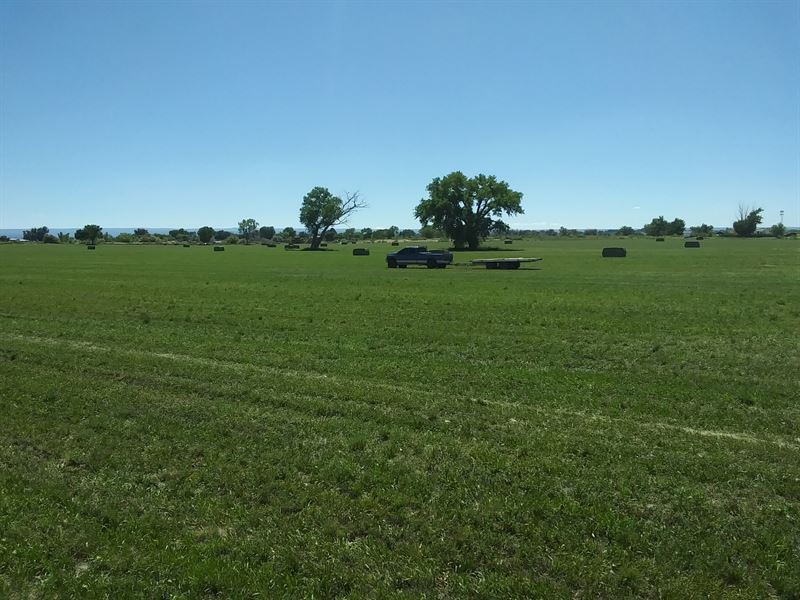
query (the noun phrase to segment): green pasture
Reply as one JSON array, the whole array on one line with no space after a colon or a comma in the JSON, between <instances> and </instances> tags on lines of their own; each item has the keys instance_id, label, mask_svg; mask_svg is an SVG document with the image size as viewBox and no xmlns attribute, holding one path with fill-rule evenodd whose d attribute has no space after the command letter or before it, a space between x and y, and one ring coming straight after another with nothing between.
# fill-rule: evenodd
<instances>
[{"instance_id":1,"label":"green pasture","mask_svg":"<svg viewBox=\"0 0 800 600\"><path fill-rule=\"evenodd\" d=\"M709 239L698 249L684 249L682 239L517 240L495 252L456 253L456 265L443 270L385 268L388 245L366 244L371 256L354 258L350 245L316 253L257 246L206 247L99 245L94 252L77 245L0 245L0 598L264 598L661 597L800 598L800 241L769 239ZM494 255L544 258L515 272L466 267L467 260ZM628 258L601 259L603 245L624 245Z\"/></svg>"}]
</instances>

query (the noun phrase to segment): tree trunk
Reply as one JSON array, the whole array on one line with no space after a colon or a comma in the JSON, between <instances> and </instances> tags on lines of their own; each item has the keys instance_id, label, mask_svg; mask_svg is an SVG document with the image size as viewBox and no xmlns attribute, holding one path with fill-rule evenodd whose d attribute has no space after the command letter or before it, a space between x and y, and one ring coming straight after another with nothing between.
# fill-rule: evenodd
<instances>
[{"instance_id":1,"label":"tree trunk","mask_svg":"<svg viewBox=\"0 0 800 600\"><path fill-rule=\"evenodd\" d=\"M325 233L326 233L328 228L324 228L321 232L318 229L313 231L310 247L311 250L318 249L320 244L324 238Z\"/></svg>"}]
</instances>

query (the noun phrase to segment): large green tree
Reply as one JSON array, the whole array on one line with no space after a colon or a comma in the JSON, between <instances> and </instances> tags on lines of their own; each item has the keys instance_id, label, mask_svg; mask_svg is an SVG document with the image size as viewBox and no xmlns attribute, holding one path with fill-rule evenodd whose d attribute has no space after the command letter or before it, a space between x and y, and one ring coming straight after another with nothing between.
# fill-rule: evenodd
<instances>
[{"instance_id":1,"label":"large green tree","mask_svg":"<svg viewBox=\"0 0 800 600\"><path fill-rule=\"evenodd\" d=\"M23 230L23 239L29 241L44 241L45 236L49 234L49 230L47 226L43 226L38 228L34 227L29 230Z\"/></svg>"},{"instance_id":2,"label":"large green tree","mask_svg":"<svg viewBox=\"0 0 800 600\"><path fill-rule=\"evenodd\" d=\"M75 239L90 241L90 245L95 245L96 239L101 236L102 229L99 225L93 224L88 224L75 232Z\"/></svg>"},{"instance_id":3,"label":"large green tree","mask_svg":"<svg viewBox=\"0 0 800 600\"><path fill-rule=\"evenodd\" d=\"M743 205L739 205L739 219L733 223L733 228L736 233L741 236L749 236L756 232L757 226L761 223L763 218L761 214L763 212L763 208L751 209Z\"/></svg>"},{"instance_id":4,"label":"large green tree","mask_svg":"<svg viewBox=\"0 0 800 600\"><path fill-rule=\"evenodd\" d=\"M345 193L345 199L335 196L326 188L317 186L304 196L300 211L300 222L306 227L310 240L310 248L317 249L328 231L337 225L345 223L349 215L360 208L364 208L366 204L362 201L358 192L351 194Z\"/></svg>"},{"instance_id":5,"label":"large green tree","mask_svg":"<svg viewBox=\"0 0 800 600\"><path fill-rule=\"evenodd\" d=\"M506 182L497 180L495 176L488 176L481 174L471 178L466 177L462 172L457 171L440 178L436 178L426 187L429 194L428 199L422 199L415 209L415 215L423 227L430 226L442 231L452 239L456 248L476 249L482 240L489 235L502 214L514 215L523 213L521 202L523 194L510 189Z\"/></svg>"},{"instance_id":6,"label":"large green tree","mask_svg":"<svg viewBox=\"0 0 800 600\"><path fill-rule=\"evenodd\" d=\"M245 219L238 223L238 227L240 235L244 238L245 244L249 243L250 237L258 230L259 224L253 218Z\"/></svg>"},{"instance_id":7,"label":"large green tree","mask_svg":"<svg viewBox=\"0 0 800 600\"><path fill-rule=\"evenodd\" d=\"M663 216L659 216L643 227L645 235L652 236L677 235L683 235L685 228L685 222L679 218L674 219L672 222L667 222Z\"/></svg>"},{"instance_id":8,"label":"large green tree","mask_svg":"<svg viewBox=\"0 0 800 600\"><path fill-rule=\"evenodd\" d=\"M213 228L209 226L203 226L197 230L197 235L199 239L203 244L208 244L214 236L215 232Z\"/></svg>"}]
</instances>

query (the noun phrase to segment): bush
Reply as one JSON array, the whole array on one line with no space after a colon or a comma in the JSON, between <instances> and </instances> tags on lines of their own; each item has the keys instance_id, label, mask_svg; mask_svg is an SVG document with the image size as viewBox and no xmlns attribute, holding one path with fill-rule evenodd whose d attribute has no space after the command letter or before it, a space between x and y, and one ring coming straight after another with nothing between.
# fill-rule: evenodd
<instances>
[{"instance_id":1,"label":"bush","mask_svg":"<svg viewBox=\"0 0 800 600\"><path fill-rule=\"evenodd\" d=\"M51 234L45 234L43 237L42 241L46 244L57 244L59 243L59 239L55 236Z\"/></svg>"},{"instance_id":2,"label":"bush","mask_svg":"<svg viewBox=\"0 0 800 600\"><path fill-rule=\"evenodd\" d=\"M225 239L224 243L230 245L237 245L239 242L239 238L235 235L231 234Z\"/></svg>"}]
</instances>

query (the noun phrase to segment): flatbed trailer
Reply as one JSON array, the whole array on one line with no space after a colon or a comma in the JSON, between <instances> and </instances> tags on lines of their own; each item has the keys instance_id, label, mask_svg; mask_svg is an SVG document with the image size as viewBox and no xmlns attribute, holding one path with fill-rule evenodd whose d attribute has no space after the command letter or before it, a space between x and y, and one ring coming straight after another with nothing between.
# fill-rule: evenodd
<instances>
[{"instance_id":1,"label":"flatbed trailer","mask_svg":"<svg viewBox=\"0 0 800 600\"><path fill-rule=\"evenodd\" d=\"M522 263L535 262L541 261L541 258L530 258L518 257L516 258L501 258L479 259L475 259L471 261L471 264L475 266L484 265L488 269L518 269Z\"/></svg>"}]
</instances>

